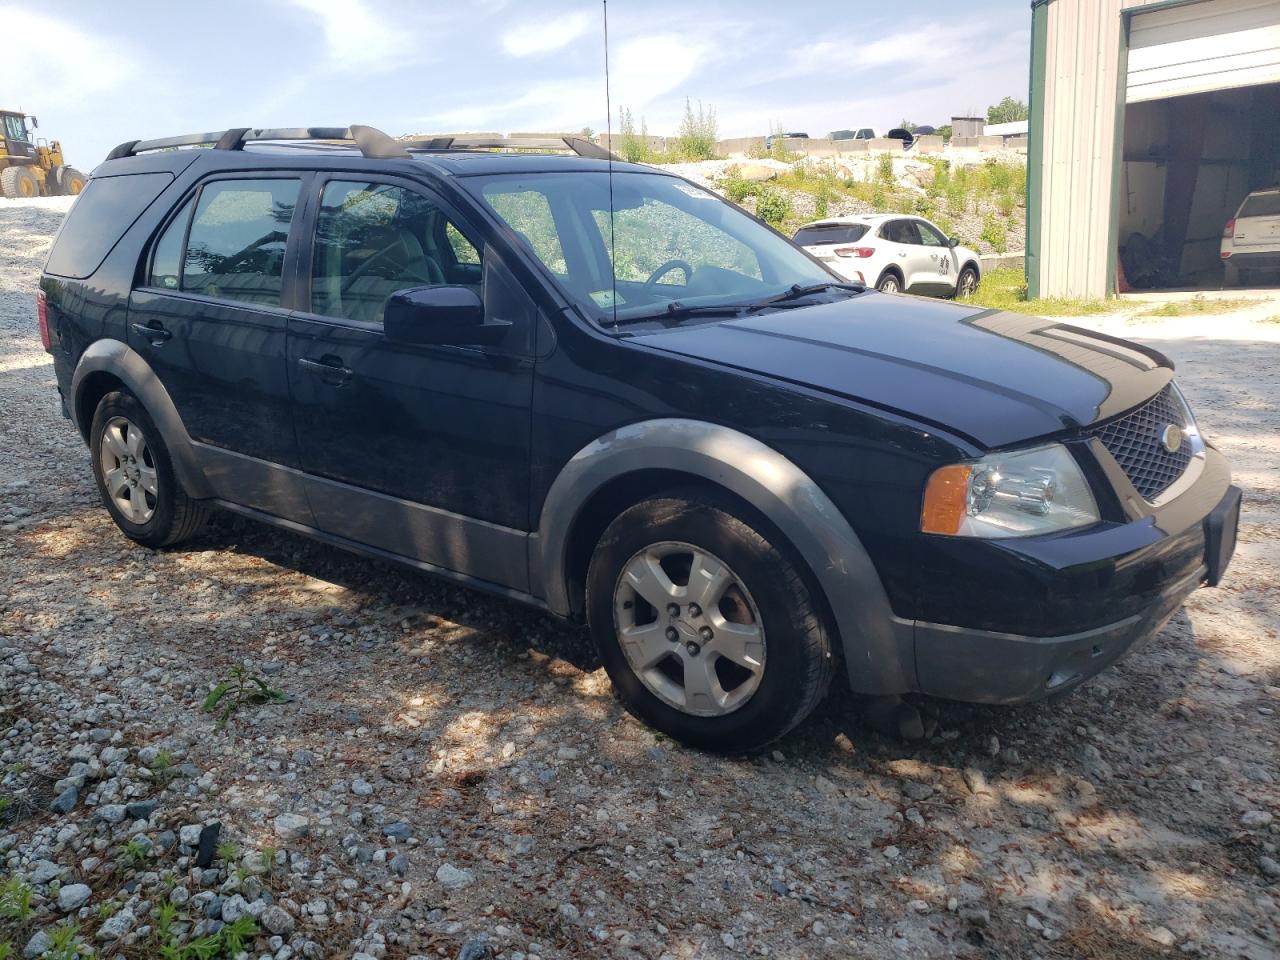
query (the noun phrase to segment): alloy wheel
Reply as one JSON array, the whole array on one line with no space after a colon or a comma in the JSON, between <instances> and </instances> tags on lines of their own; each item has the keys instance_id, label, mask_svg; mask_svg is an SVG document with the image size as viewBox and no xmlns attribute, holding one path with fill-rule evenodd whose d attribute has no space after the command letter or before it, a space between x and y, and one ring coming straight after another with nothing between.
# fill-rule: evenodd
<instances>
[{"instance_id":1,"label":"alloy wheel","mask_svg":"<svg viewBox=\"0 0 1280 960\"><path fill-rule=\"evenodd\" d=\"M158 475L144 434L138 426L126 418L117 416L110 419L104 426L101 440L99 465L108 496L123 516L134 524L142 525L148 522L154 514L158 501Z\"/></svg>"},{"instance_id":2,"label":"alloy wheel","mask_svg":"<svg viewBox=\"0 0 1280 960\"><path fill-rule=\"evenodd\" d=\"M650 545L633 556L624 566L614 590L614 616L620 644L634 673L654 695L681 712L702 717L723 716L743 706L757 690L765 672L765 635L759 612L745 585L725 563L706 550L687 543L670 541Z\"/></svg>"}]
</instances>

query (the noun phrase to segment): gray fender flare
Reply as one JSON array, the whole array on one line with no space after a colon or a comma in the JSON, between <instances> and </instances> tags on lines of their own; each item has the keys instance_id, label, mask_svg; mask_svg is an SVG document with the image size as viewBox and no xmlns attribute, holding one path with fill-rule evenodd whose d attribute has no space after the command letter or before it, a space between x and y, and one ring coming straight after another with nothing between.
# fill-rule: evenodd
<instances>
[{"instance_id":1,"label":"gray fender flare","mask_svg":"<svg viewBox=\"0 0 1280 960\"><path fill-rule=\"evenodd\" d=\"M79 422L80 400L85 383L91 375L100 372L108 373L119 379L141 402L155 423L170 454L175 472L188 495L198 499L213 496L212 492L195 456L190 437L169 394L147 362L124 342L112 339L102 339L93 343L84 351L73 373L71 389L71 409L78 426L87 437L89 424Z\"/></svg>"},{"instance_id":2,"label":"gray fender flare","mask_svg":"<svg viewBox=\"0 0 1280 960\"><path fill-rule=\"evenodd\" d=\"M685 419L658 419L631 424L608 433L583 448L563 468L548 493L541 512L535 556L547 604L552 611L565 616L571 612L567 574L569 533L581 507L605 484L629 473L650 469L675 470L705 479L742 498L769 519L797 550L818 581L835 620L853 690L864 693L902 693L916 688L912 623L894 618L877 571L849 522L814 481L778 451L745 434L720 425Z\"/></svg>"}]
</instances>

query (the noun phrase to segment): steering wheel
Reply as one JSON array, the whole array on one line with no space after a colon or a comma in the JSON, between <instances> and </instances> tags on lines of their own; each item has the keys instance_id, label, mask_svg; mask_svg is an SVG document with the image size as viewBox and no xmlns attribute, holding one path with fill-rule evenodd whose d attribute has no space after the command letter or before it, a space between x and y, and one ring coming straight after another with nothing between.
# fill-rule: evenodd
<instances>
[{"instance_id":1,"label":"steering wheel","mask_svg":"<svg viewBox=\"0 0 1280 960\"><path fill-rule=\"evenodd\" d=\"M644 283L645 292L650 290L660 278L675 269L681 269L685 276L686 286L694 273L694 268L686 261L679 259L672 259L659 266Z\"/></svg>"},{"instance_id":2,"label":"steering wheel","mask_svg":"<svg viewBox=\"0 0 1280 960\"><path fill-rule=\"evenodd\" d=\"M368 258L347 277L341 287L341 292L345 294L355 282L370 273L375 265L380 263L389 257L394 249L398 246L405 255L410 255L407 246L402 237L397 243L388 246L376 252ZM440 282L428 275L423 276L408 268L408 264L400 264L400 275L394 279L415 281L422 284L429 285Z\"/></svg>"}]
</instances>

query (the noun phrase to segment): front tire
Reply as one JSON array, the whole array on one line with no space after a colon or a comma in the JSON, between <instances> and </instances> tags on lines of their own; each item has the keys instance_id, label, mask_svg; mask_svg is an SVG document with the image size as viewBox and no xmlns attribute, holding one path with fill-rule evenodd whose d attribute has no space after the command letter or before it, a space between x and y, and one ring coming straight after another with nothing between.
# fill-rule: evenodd
<instances>
[{"instance_id":1,"label":"front tire","mask_svg":"<svg viewBox=\"0 0 1280 960\"><path fill-rule=\"evenodd\" d=\"M897 274L887 270L877 281L876 288L879 292L896 294L902 292L902 283Z\"/></svg>"},{"instance_id":2,"label":"front tire","mask_svg":"<svg viewBox=\"0 0 1280 960\"><path fill-rule=\"evenodd\" d=\"M971 297L976 293L979 283L979 277L977 271L971 266L966 266L961 272L957 280L955 295L956 299L966 299Z\"/></svg>"},{"instance_id":3,"label":"front tire","mask_svg":"<svg viewBox=\"0 0 1280 960\"><path fill-rule=\"evenodd\" d=\"M61 166L54 169L54 182L60 195L75 196L81 193L87 183L87 177L82 172L71 166Z\"/></svg>"},{"instance_id":4,"label":"front tire","mask_svg":"<svg viewBox=\"0 0 1280 960\"><path fill-rule=\"evenodd\" d=\"M94 475L103 502L116 524L126 536L145 546L156 548L174 544L193 536L204 523L208 512L201 504L187 496L176 477L171 458L158 429L144 407L130 392L118 391L107 394L98 404L90 428L90 445Z\"/></svg>"},{"instance_id":5,"label":"front tire","mask_svg":"<svg viewBox=\"0 0 1280 960\"><path fill-rule=\"evenodd\" d=\"M762 748L800 723L824 697L832 676L831 642L809 585L785 544L773 543L764 523L743 518L746 512L727 499L697 490L659 496L631 507L610 524L596 548L588 570L586 603L589 624L605 667L624 706L641 721L689 745L725 753Z\"/></svg>"}]
</instances>

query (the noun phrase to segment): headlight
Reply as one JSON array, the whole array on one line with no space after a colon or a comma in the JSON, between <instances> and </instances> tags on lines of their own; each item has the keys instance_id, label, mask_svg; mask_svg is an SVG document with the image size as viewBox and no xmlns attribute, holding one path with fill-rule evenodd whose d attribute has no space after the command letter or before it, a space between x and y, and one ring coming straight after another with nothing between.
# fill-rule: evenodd
<instances>
[{"instance_id":1,"label":"headlight","mask_svg":"<svg viewBox=\"0 0 1280 960\"><path fill-rule=\"evenodd\" d=\"M1097 505L1083 475L1069 451L1058 443L1030 449L992 454L977 461L941 467L930 476L926 487L921 518L921 530L926 533L985 538L1008 538L1048 533L1086 526L1100 521Z\"/></svg>"},{"instance_id":2,"label":"headlight","mask_svg":"<svg viewBox=\"0 0 1280 960\"><path fill-rule=\"evenodd\" d=\"M1185 397L1176 383L1171 382L1173 400L1182 415L1184 424L1183 437L1193 455L1201 453L1204 449L1205 444L1194 415Z\"/></svg>"}]
</instances>

